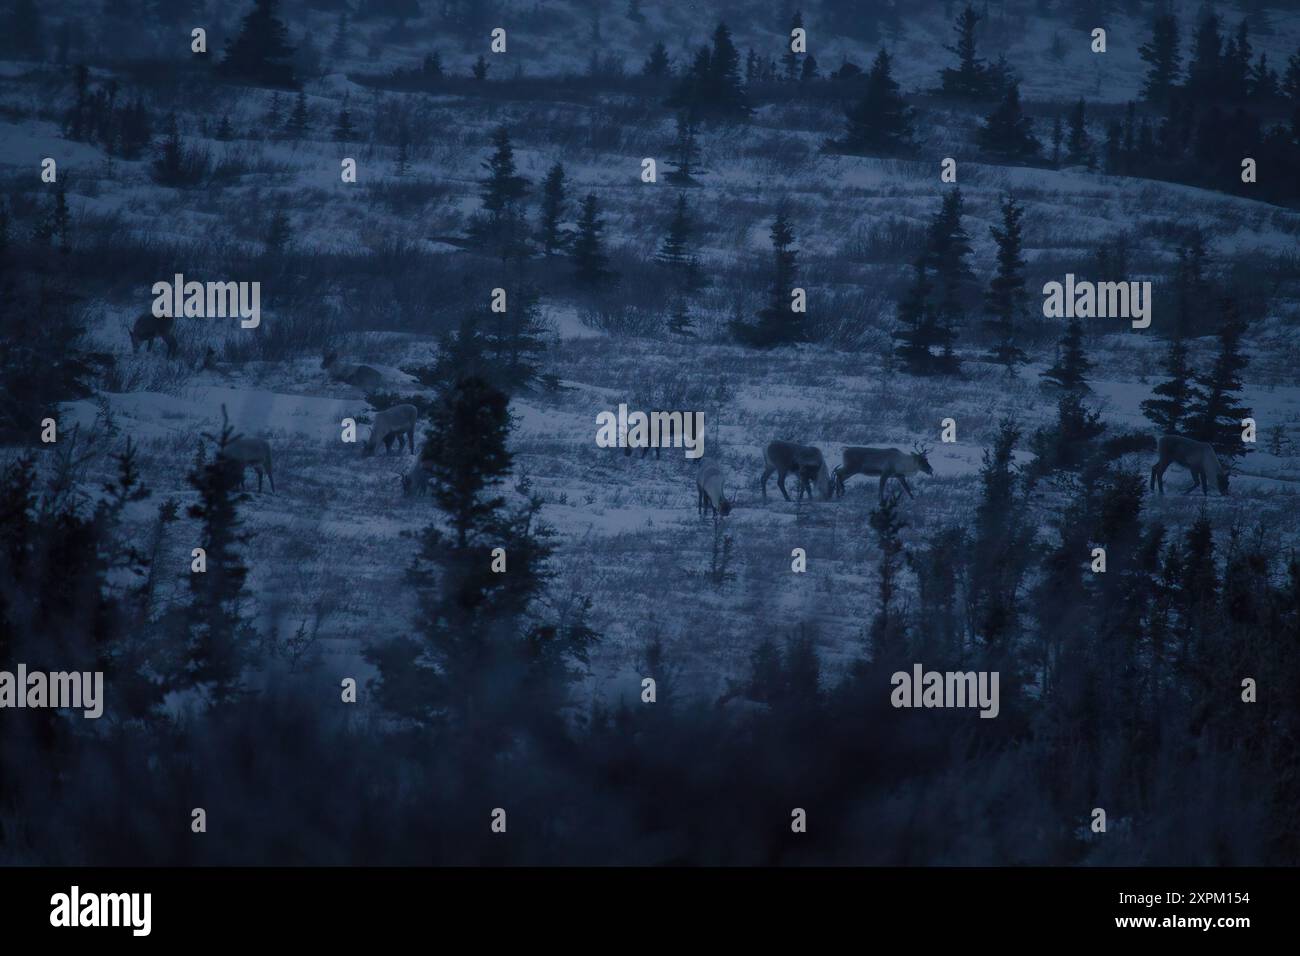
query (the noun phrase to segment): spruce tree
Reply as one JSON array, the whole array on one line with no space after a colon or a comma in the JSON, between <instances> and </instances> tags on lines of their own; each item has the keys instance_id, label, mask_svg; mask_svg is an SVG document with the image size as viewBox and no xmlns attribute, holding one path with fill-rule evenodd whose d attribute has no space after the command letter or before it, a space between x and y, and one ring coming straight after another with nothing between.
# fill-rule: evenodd
<instances>
[{"instance_id":1,"label":"spruce tree","mask_svg":"<svg viewBox=\"0 0 1300 956\"><path fill-rule=\"evenodd\" d=\"M655 79L667 78L671 73L670 59L666 47L661 40L656 42L647 58L642 71L644 76Z\"/></svg>"},{"instance_id":2,"label":"spruce tree","mask_svg":"<svg viewBox=\"0 0 1300 956\"><path fill-rule=\"evenodd\" d=\"M508 394L533 387L540 378L540 358L545 349L539 297L535 289L524 287L511 291L507 298L509 306L505 312L492 313L484 343L484 353L488 359L489 375L485 376L495 387Z\"/></svg>"},{"instance_id":3,"label":"spruce tree","mask_svg":"<svg viewBox=\"0 0 1300 956\"><path fill-rule=\"evenodd\" d=\"M1182 64L1179 46L1179 30L1177 18L1171 13L1156 15L1152 29L1152 40L1139 48L1139 55L1148 66L1148 71L1142 90L1143 98L1156 105L1166 104L1180 77Z\"/></svg>"},{"instance_id":4,"label":"spruce tree","mask_svg":"<svg viewBox=\"0 0 1300 956\"><path fill-rule=\"evenodd\" d=\"M1239 349L1243 326L1237 317L1235 302L1225 299L1221 304L1224 317L1218 334L1219 350L1209 372L1196 377L1198 387L1187 416L1189 437L1212 444L1219 455L1235 459L1248 453L1249 449L1241 439L1243 419L1251 416L1251 410L1241 404L1241 372L1249 362Z\"/></svg>"},{"instance_id":5,"label":"spruce tree","mask_svg":"<svg viewBox=\"0 0 1300 956\"><path fill-rule=\"evenodd\" d=\"M242 466L223 457L226 447L237 437L224 414L220 433L207 437L215 443L214 456L190 474L189 479L200 499L187 510L190 517L200 521L199 547L203 548L206 571L187 575L192 599L184 617L186 636L183 670L178 679L179 686L200 688L213 706L232 702L242 690L242 675L252 637L252 628L243 618L241 608L248 571L239 548L251 538L243 529L237 506L249 498L239 490Z\"/></svg>"},{"instance_id":6,"label":"spruce tree","mask_svg":"<svg viewBox=\"0 0 1300 956\"><path fill-rule=\"evenodd\" d=\"M497 129L493 135L494 153L482 164L487 174L481 185L484 208L494 220L500 217L513 206L521 202L527 191L527 180L518 175L508 131L503 125Z\"/></svg>"},{"instance_id":7,"label":"spruce tree","mask_svg":"<svg viewBox=\"0 0 1300 956\"><path fill-rule=\"evenodd\" d=\"M355 137L355 130L352 123L350 112L345 103L338 116L333 132L333 138L336 142L345 143L352 142Z\"/></svg>"},{"instance_id":8,"label":"spruce tree","mask_svg":"<svg viewBox=\"0 0 1300 956\"><path fill-rule=\"evenodd\" d=\"M981 18L971 5L967 5L959 15L954 28L957 36L955 45L944 48L958 57L957 69L945 68L941 74L941 89L947 95L970 100L982 100L1001 90L994 91L987 64L977 56L976 29Z\"/></svg>"},{"instance_id":9,"label":"spruce tree","mask_svg":"<svg viewBox=\"0 0 1300 956\"><path fill-rule=\"evenodd\" d=\"M800 70L800 54L794 52L787 40L786 50L781 59L783 71L787 82L793 82L798 78ZM785 36L790 37L794 30L803 28L802 11L795 11Z\"/></svg>"},{"instance_id":10,"label":"spruce tree","mask_svg":"<svg viewBox=\"0 0 1300 956\"><path fill-rule=\"evenodd\" d=\"M1094 168L1096 160L1092 139L1086 128L1086 104L1081 97L1071 111L1069 122L1069 130L1066 142L1066 164L1071 165L1083 165L1090 169Z\"/></svg>"},{"instance_id":11,"label":"spruce tree","mask_svg":"<svg viewBox=\"0 0 1300 956\"><path fill-rule=\"evenodd\" d=\"M907 524L898 513L899 492L895 491L870 512L868 523L873 533L880 556L877 573L878 578L876 607L869 634L873 662L878 665L895 666L903 663L908 651L908 640L905 614L896 605L896 593L899 589L898 581L906 556L901 535Z\"/></svg>"},{"instance_id":12,"label":"spruce tree","mask_svg":"<svg viewBox=\"0 0 1300 956\"><path fill-rule=\"evenodd\" d=\"M670 161L675 168L665 173L665 179L675 185L686 186L695 184L694 172L698 171L699 152L696 140L696 123L687 110L677 113L676 122L676 136Z\"/></svg>"},{"instance_id":13,"label":"spruce tree","mask_svg":"<svg viewBox=\"0 0 1300 956\"><path fill-rule=\"evenodd\" d=\"M670 266L679 277L679 283L682 288L689 290L697 289L700 284L699 263L689 245L694 228L688 212L685 194L679 193L674 212L674 216L656 258L660 262Z\"/></svg>"},{"instance_id":14,"label":"spruce tree","mask_svg":"<svg viewBox=\"0 0 1300 956\"><path fill-rule=\"evenodd\" d=\"M1002 221L1001 227L990 227L990 233L997 245L997 271L990 283L986 298L987 311L995 318L986 324L996 338L988 357L1011 370L1028 359L1026 355L1016 344L1017 334L1017 321L1024 313L1025 284L1023 245L1023 209L1012 197L1006 197L1001 204Z\"/></svg>"},{"instance_id":15,"label":"spruce tree","mask_svg":"<svg viewBox=\"0 0 1300 956\"><path fill-rule=\"evenodd\" d=\"M926 259L934 277L935 298L932 307L940 354L941 372L952 373L958 371L956 358L952 351L956 327L964 321L968 287L974 276L968 261L972 251L970 236L963 225L964 201L960 188L954 187L944 195L940 209L931 222L927 234Z\"/></svg>"},{"instance_id":16,"label":"spruce tree","mask_svg":"<svg viewBox=\"0 0 1300 956\"><path fill-rule=\"evenodd\" d=\"M1289 56L1286 69L1282 80L1281 91L1295 106L1300 107L1300 50Z\"/></svg>"},{"instance_id":17,"label":"spruce tree","mask_svg":"<svg viewBox=\"0 0 1300 956\"><path fill-rule=\"evenodd\" d=\"M1033 134L1032 121L1021 111L1019 83L1009 83L1006 88L1002 101L989 115L976 134L976 142L987 152L1010 159L1027 160L1036 157L1041 149L1041 144Z\"/></svg>"},{"instance_id":18,"label":"spruce tree","mask_svg":"<svg viewBox=\"0 0 1300 956\"><path fill-rule=\"evenodd\" d=\"M564 686L576 676L571 663L581 663L594 636L581 613L558 625L537 622L533 606L549 579L550 531L538 523L539 499L532 499L518 511L509 511L499 491L513 464L506 445L510 424L507 396L479 378L466 378L455 384L435 407L423 454L433 476L432 494L439 518L419 535L420 550L409 577L419 597L418 637L400 638L372 646L367 656L380 672L379 703L393 714L425 724L449 720L469 753L482 748L490 753L516 742L520 734L536 733L538 720L555 719ZM497 560L508 560L508 573L493 573Z\"/></svg>"},{"instance_id":19,"label":"spruce tree","mask_svg":"<svg viewBox=\"0 0 1300 956\"><path fill-rule=\"evenodd\" d=\"M1186 83L1187 92L1194 98L1204 101L1212 101L1220 95L1219 85L1222 73L1222 37L1220 31L1221 21L1217 14L1211 14L1201 21L1195 34Z\"/></svg>"},{"instance_id":20,"label":"spruce tree","mask_svg":"<svg viewBox=\"0 0 1300 956\"><path fill-rule=\"evenodd\" d=\"M1031 448L1035 455L1034 473L1042 475L1061 470L1078 472L1096 463L1098 449L1096 442L1106 428L1099 414L1085 406L1080 390L1067 391L1058 398L1056 422L1036 431L1031 438Z\"/></svg>"},{"instance_id":21,"label":"spruce tree","mask_svg":"<svg viewBox=\"0 0 1300 956\"><path fill-rule=\"evenodd\" d=\"M704 95L705 109L721 116L736 117L748 116L750 110L747 104L740 73L740 57L725 23L720 22L714 32Z\"/></svg>"},{"instance_id":22,"label":"spruce tree","mask_svg":"<svg viewBox=\"0 0 1300 956\"><path fill-rule=\"evenodd\" d=\"M543 183L542 197L539 209L539 241L546 256L551 256L561 249L565 238L559 229L566 205L566 177L563 165L557 162L548 171Z\"/></svg>"},{"instance_id":23,"label":"spruce tree","mask_svg":"<svg viewBox=\"0 0 1300 956\"><path fill-rule=\"evenodd\" d=\"M701 47L697 52L691 67L682 77L668 101L668 106L687 110L691 116L708 116L726 119L747 117L751 111L747 102L740 72L740 57L725 23L719 23L714 33L712 47Z\"/></svg>"},{"instance_id":24,"label":"spruce tree","mask_svg":"<svg viewBox=\"0 0 1300 956\"><path fill-rule=\"evenodd\" d=\"M807 341L807 332L804 314L792 310L792 292L795 286L797 267L797 251L792 248L795 237L783 207L778 211L770 232L773 249L773 278L769 289L767 306L759 313L755 325L733 320L731 324L732 331L742 343L761 348L770 348L779 345Z\"/></svg>"},{"instance_id":25,"label":"spruce tree","mask_svg":"<svg viewBox=\"0 0 1300 956\"><path fill-rule=\"evenodd\" d=\"M914 279L906 298L898 306L898 319L901 327L892 334L896 342L895 353L902 361L907 372L916 375L928 375L934 372L934 358L931 348L934 343L935 324L929 303L931 286L927 278L925 256L920 256L914 264Z\"/></svg>"},{"instance_id":26,"label":"spruce tree","mask_svg":"<svg viewBox=\"0 0 1300 956\"><path fill-rule=\"evenodd\" d=\"M1069 320L1066 329L1058 346L1056 360L1052 367L1039 375L1047 381L1067 391L1087 392L1091 390L1086 381L1086 377L1093 364L1086 357L1083 347L1083 332L1080 320L1075 316Z\"/></svg>"},{"instance_id":27,"label":"spruce tree","mask_svg":"<svg viewBox=\"0 0 1300 956\"><path fill-rule=\"evenodd\" d=\"M288 40L288 29L278 15L278 0L255 0L254 8L244 19L236 37L228 42L223 60L218 69L218 73L229 79L261 85L295 90L298 85L294 76L293 57L294 51Z\"/></svg>"},{"instance_id":28,"label":"spruce tree","mask_svg":"<svg viewBox=\"0 0 1300 956\"><path fill-rule=\"evenodd\" d=\"M575 276L581 283L590 285L598 283L611 277L602 237L604 222L600 216L597 199L594 193L589 193L582 202L578 222L578 233L572 245L572 255L576 268Z\"/></svg>"},{"instance_id":29,"label":"spruce tree","mask_svg":"<svg viewBox=\"0 0 1300 956\"><path fill-rule=\"evenodd\" d=\"M1141 409L1146 418L1154 424L1161 434L1181 434L1186 424L1193 395L1193 371L1190 366L1187 346L1181 335L1177 334L1172 338L1163 368L1169 378L1153 387L1153 398L1141 402Z\"/></svg>"},{"instance_id":30,"label":"spruce tree","mask_svg":"<svg viewBox=\"0 0 1300 956\"><path fill-rule=\"evenodd\" d=\"M297 96L294 107L286 123L285 130L289 138L295 141L302 140L310 128L310 116L305 94L300 91Z\"/></svg>"},{"instance_id":31,"label":"spruce tree","mask_svg":"<svg viewBox=\"0 0 1300 956\"><path fill-rule=\"evenodd\" d=\"M892 75L891 59L883 47L877 54L868 77L863 98L847 111L847 124L844 137L836 146L848 152L877 151L891 153L904 151L913 146L912 111L908 108Z\"/></svg>"},{"instance_id":32,"label":"spruce tree","mask_svg":"<svg viewBox=\"0 0 1300 956\"><path fill-rule=\"evenodd\" d=\"M981 495L976 510L966 563L968 571L967 600L973 632L982 645L985 665L1002 674L1004 700L1013 699L1020 682L1014 647L1020 612L1020 589L1033 554L1032 543L1037 527L1026 519L1023 482L1014 466L1014 450L1021 433L1013 422L1003 421L991 448L985 448L980 476Z\"/></svg>"},{"instance_id":33,"label":"spruce tree","mask_svg":"<svg viewBox=\"0 0 1300 956\"><path fill-rule=\"evenodd\" d=\"M670 333L687 337L695 337L694 323L690 313L687 297L679 294L674 298L672 309L667 324L667 328Z\"/></svg>"}]
</instances>

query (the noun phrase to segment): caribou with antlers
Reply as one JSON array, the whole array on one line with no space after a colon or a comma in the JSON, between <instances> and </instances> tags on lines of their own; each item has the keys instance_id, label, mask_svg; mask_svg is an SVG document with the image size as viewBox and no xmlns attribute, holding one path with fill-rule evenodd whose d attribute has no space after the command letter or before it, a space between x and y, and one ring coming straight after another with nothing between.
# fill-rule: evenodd
<instances>
[{"instance_id":1,"label":"caribou with antlers","mask_svg":"<svg viewBox=\"0 0 1300 956\"><path fill-rule=\"evenodd\" d=\"M1158 487L1160 495L1164 494L1163 475L1170 464L1177 464L1189 470L1193 477L1193 484L1186 493L1192 493L1200 485L1204 496L1208 496L1208 478L1213 478L1221 495L1227 496L1231 466L1223 464L1210 444L1177 435L1163 435L1157 440L1158 461L1152 468L1150 486L1153 491Z\"/></svg>"},{"instance_id":2,"label":"caribou with antlers","mask_svg":"<svg viewBox=\"0 0 1300 956\"><path fill-rule=\"evenodd\" d=\"M404 403L396 405L377 413L368 438L362 446L362 454L367 457L374 454L381 440L384 445L387 453L391 452L393 439L397 438L399 455L409 444L409 453L414 455L414 431L418 416L418 411L414 405Z\"/></svg>"},{"instance_id":3,"label":"caribou with antlers","mask_svg":"<svg viewBox=\"0 0 1300 956\"><path fill-rule=\"evenodd\" d=\"M698 493L697 512L702 518L709 510L715 515L725 516L730 513L733 503L724 496L724 477L722 469L714 462L709 462L702 465L697 476L697 489Z\"/></svg>"},{"instance_id":4,"label":"caribou with antlers","mask_svg":"<svg viewBox=\"0 0 1300 956\"><path fill-rule=\"evenodd\" d=\"M236 437L225 445L220 452L220 458L234 468L238 469L240 488L243 489L246 470L251 466L256 470L258 477L258 492L262 492L263 474L269 483L271 492L274 493L274 482L272 470L271 448L267 440L251 437Z\"/></svg>"},{"instance_id":5,"label":"caribou with antlers","mask_svg":"<svg viewBox=\"0 0 1300 956\"><path fill-rule=\"evenodd\" d=\"M846 479L852 475L879 476L879 498L883 503L886 484L890 478L896 478L910 497L914 497L905 477L920 472L933 476L933 471L928 459L929 446L914 442L913 451L909 453L893 448L847 447L843 450L842 463L834 469L834 482L836 494L844 496Z\"/></svg>"},{"instance_id":6,"label":"caribou with antlers","mask_svg":"<svg viewBox=\"0 0 1300 956\"><path fill-rule=\"evenodd\" d=\"M767 501L766 484L773 472L777 472L777 485L786 500L791 500L784 483L786 475L795 471L798 481L797 493L801 500L806 489L810 499L812 495L812 481L816 482L823 499L829 499L832 494L830 475L821 451L813 446L800 445L792 442L778 440L770 443L764 451L765 467L761 478L762 498Z\"/></svg>"}]
</instances>

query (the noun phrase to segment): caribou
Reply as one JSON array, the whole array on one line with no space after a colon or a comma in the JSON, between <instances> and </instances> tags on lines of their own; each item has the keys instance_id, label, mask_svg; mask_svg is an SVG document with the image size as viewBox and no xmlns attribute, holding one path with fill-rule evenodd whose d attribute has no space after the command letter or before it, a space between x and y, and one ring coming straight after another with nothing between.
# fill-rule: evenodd
<instances>
[{"instance_id":1,"label":"caribou","mask_svg":"<svg viewBox=\"0 0 1300 956\"><path fill-rule=\"evenodd\" d=\"M391 453L393 439L397 438L399 455L409 444L409 453L414 455L414 431L418 415L416 407L410 404L398 404L376 414L369 437L362 446L362 454L367 457L374 454L380 441L384 443L386 453Z\"/></svg>"},{"instance_id":2,"label":"caribou","mask_svg":"<svg viewBox=\"0 0 1300 956\"><path fill-rule=\"evenodd\" d=\"M709 510L715 515L727 516L730 512L734 503L724 496L724 477L721 467L712 461L702 465L697 476L697 489L698 493L697 514L703 518Z\"/></svg>"},{"instance_id":3,"label":"caribou","mask_svg":"<svg viewBox=\"0 0 1300 956\"><path fill-rule=\"evenodd\" d=\"M784 485L786 474L795 471L798 481L798 497L802 499L805 489L812 498L812 482L816 481L823 498L828 500L832 495L829 473L822 452L814 446L806 446L779 440L769 443L764 452L765 467L761 478L762 498L767 501L766 484L773 471L777 473L777 485L787 502L791 499Z\"/></svg>"},{"instance_id":4,"label":"caribou","mask_svg":"<svg viewBox=\"0 0 1300 956\"><path fill-rule=\"evenodd\" d=\"M384 384L384 377L381 372L367 365L341 362L336 351L328 351L322 356L321 368L327 372L331 379L365 390L372 390Z\"/></svg>"},{"instance_id":5,"label":"caribou","mask_svg":"<svg viewBox=\"0 0 1300 956\"><path fill-rule=\"evenodd\" d=\"M1213 478L1221 495L1227 496L1230 468L1221 462L1210 444L1177 435L1163 435L1157 440L1158 462L1152 467L1150 485L1152 491L1158 487L1160 495L1164 493L1163 476L1170 464L1177 464L1189 470L1193 477L1193 484L1185 494L1194 492L1200 486L1204 496L1208 496L1208 478Z\"/></svg>"},{"instance_id":6,"label":"caribou","mask_svg":"<svg viewBox=\"0 0 1300 956\"><path fill-rule=\"evenodd\" d=\"M421 454L401 476L402 491L405 496L422 496L428 493L433 476L429 461Z\"/></svg>"},{"instance_id":7,"label":"caribou","mask_svg":"<svg viewBox=\"0 0 1300 956\"><path fill-rule=\"evenodd\" d=\"M920 472L933 476L933 470L928 460L929 447L915 442L911 453L892 448L846 447L843 452L842 463L834 469L834 484L837 495L843 498L846 479L856 474L867 476L879 476L879 499L883 503L886 484L890 478L896 478L910 498L914 497L905 477Z\"/></svg>"},{"instance_id":8,"label":"caribou","mask_svg":"<svg viewBox=\"0 0 1300 956\"><path fill-rule=\"evenodd\" d=\"M258 475L258 492L261 493L263 473L269 483L271 492L274 493L271 451L269 443L265 439L246 437L238 437L228 443L219 451L219 457L238 469L241 490L243 489L246 471L249 466L253 467Z\"/></svg>"},{"instance_id":9,"label":"caribou","mask_svg":"<svg viewBox=\"0 0 1300 956\"><path fill-rule=\"evenodd\" d=\"M133 352L137 351L140 344L146 344L146 351L151 352L154 338L159 339L166 345L168 358L172 357L177 349L177 342L173 334L175 319L169 316L159 317L145 311L138 317L129 331Z\"/></svg>"}]
</instances>

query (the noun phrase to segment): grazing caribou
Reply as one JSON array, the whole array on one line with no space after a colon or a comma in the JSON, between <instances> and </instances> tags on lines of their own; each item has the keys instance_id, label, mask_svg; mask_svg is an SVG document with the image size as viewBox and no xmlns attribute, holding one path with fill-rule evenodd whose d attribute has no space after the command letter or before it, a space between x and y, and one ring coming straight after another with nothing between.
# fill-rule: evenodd
<instances>
[{"instance_id":1,"label":"grazing caribou","mask_svg":"<svg viewBox=\"0 0 1300 956\"><path fill-rule=\"evenodd\" d=\"M407 471L400 476L404 496L421 496L428 494L433 475L429 462L422 455L415 460Z\"/></svg>"},{"instance_id":2,"label":"grazing caribou","mask_svg":"<svg viewBox=\"0 0 1300 956\"><path fill-rule=\"evenodd\" d=\"M1221 462L1210 444L1177 435L1163 435L1157 440L1158 462L1152 467L1150 487L1154 491L1158 486L1160 495L1164 494L1163 475L1170 464L1177 464L1188 469L1193 477L1193 484L1186 493L1193 493L1199 485L1204 495L1208 496L1208 478L1213 478L1221 495L1227 496L1230 468Z\"/></svg>"},{"instance_id":3,"label":"grazing caribou","mask_svg":"<svg viewBox=\"0 0 1300 956\"><path fill-rule=\"evenodd\" d=\"M387 453L391 453L393 439L397 438L399 455L408 444L410 453L414 455L414 431L418 415L416 407L410 404L398 404L376 414L369 437L362 446L362 454L367 457L374 454L380 441L384 443Z\"/></svg>"},{"instance_id":4,"label":"grazing caribou","mask_svg":"<svg viewBox=\"0 0 1300 956\"><path fill-rule=\"evenodd\" d=\"M158 317L149 312L144 312L136 319L130 331L133 352L137 351L140 344L146 343L146 351L151 352L154 338L159 339L167 346L167 357L172 357L177 349L177 342L173 334L173 330L175 321L174 317Z\"/></svg>"},{"instance_id":5,"label":"grazing caribou","mask_svg":"<svg viewBox=\"0 0 1300 956\"><path fill-rule=\"evenodd\" d=\"M340 361L337 351L328 351L322 358L321 368L327 371L332 379L366 390L374 389L384 384L384 376L377 370L370 366Z\"/></svg>"},{"instance_id":6,"label":"grazing caribou","mask_svg":"<svg viewBox=\"0 0 1300 956\"><path fill-rule=\"evenodd\" d=\"M716 463L710 462L702 465L697 476L697 489L698 493L697 512L702 518L708 509L715 515L727 516L732 508L732 502L724 496L724 478L722 470Z\"/></svg>"},{"instance_id":7,"label":"grazing caribou","mask_svg":"<svg viewBox=\"0 0 1300 956\"><path fill-rule=\"evenodd\" d=\"M761 479L763 501L767 501L766 488L767 481L773 472L777 472L777 485L787 502L791 499L784 485L786 474L795 471L798 481L798 495L801 500L806 488L812 498L812 481L816 481L823 498L828 500L831 496L831 484L828 470L821 452L816 447L800 445L792 442L778 440L770 443L764 451L765 466Z\"/></svg>"},{"instance_id":8,"label":"grazing caribou","mask_svg":"<svg viewBox=\"0 0 1300 956\"><path fill-rule=\"evenodd\" d=\"M228 443L219 453L220 457L231 465L238 468L241 490L243 489L246 470L251 465L258 473L258 492L262 492L262 481L264 473L269 483L271 492L274 493L271 452L269 443L265 439L246 437L239 437Z\"/></svg>"},{"instance_id":9,"label":"grazing caribou","mask_svg":"<svg viewBox=\"0 0 1300 956\"><path fill-rule=\"evenodd\" d=\"M879 500L883 502L887 481L891 478L896 478L910 497L914 497L905 477L920 472L933 476L933 471L928 459L928 448L919 444L914 444L913 452L909 453L893 448L847 447L843 450L842 463L834 469L835 492L841 497L845 494L845 480L853 475L879 476Z\"/></svg>"}]
</instances>

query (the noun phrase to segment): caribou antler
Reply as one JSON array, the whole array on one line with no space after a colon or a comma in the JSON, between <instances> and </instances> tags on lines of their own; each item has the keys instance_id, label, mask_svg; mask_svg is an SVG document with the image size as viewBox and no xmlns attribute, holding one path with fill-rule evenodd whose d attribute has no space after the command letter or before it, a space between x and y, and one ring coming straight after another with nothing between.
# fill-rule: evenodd
<instances>
[{"instance_id":1,"label":"caribou antler","mask_svg":"<svg viewBox=\"0 0 1300 956\"><path fill-rule=\"evenodd\" d=\"M913 453L921 457L927 457L930 450L934 447L930 444L918 441L914 441L913 446Z\"/></svg>"}]
</instances>

